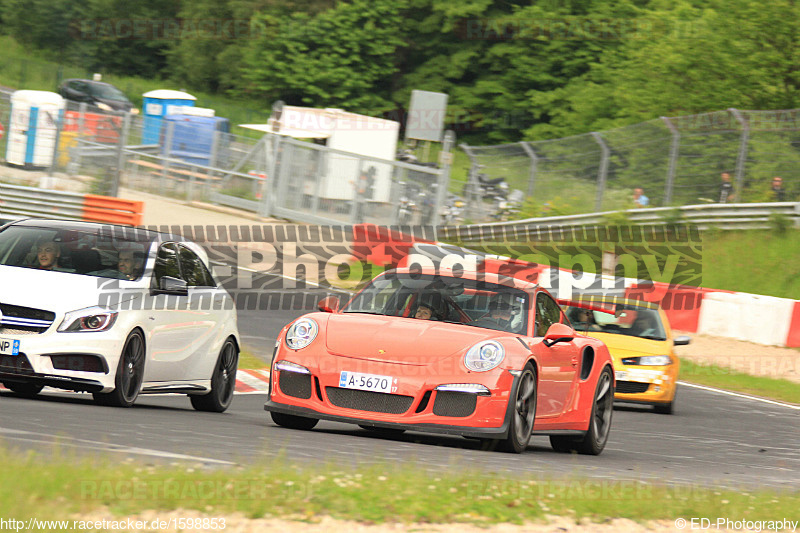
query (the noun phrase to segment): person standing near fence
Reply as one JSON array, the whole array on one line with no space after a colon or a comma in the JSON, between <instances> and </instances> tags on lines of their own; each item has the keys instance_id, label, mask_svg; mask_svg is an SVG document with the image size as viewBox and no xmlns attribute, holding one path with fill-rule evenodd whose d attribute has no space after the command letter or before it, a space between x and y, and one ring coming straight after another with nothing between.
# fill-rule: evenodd
<instances>
[{"instance_id":1,"label":"person standing near fence","mask_svg":"<svg viewBox=\"0 0 800 533\"><path fill-rule=\"evenodd\" d=\"M649 199L644 193L642 188L634 188L633 199L635 207L640 208L649 207Z\"/></svg>"},{"instance_id":2,"label":"person standing near fence","mask_svg":"<svg viewBox=\"0 0 800 533\"><path fill-rule=\"evenodd\" d=\"M731 178L729 173L723 172L721 175L721 182L719 190L719 203L727 203L734 199L734 188L731 182Z\"/></svg>"},{"instance_id":3,"label":"person standing near fence","mask_svg":"<svg viewBox=\"0 0 800 533\"><path fill-rule=\"evenodd\" d=\"M771 188L772 194L772 201L779 202L785 202L786 192L783 186L782 179L781 177L775 176L772 180Z\"/></svg>"}]
</instances>

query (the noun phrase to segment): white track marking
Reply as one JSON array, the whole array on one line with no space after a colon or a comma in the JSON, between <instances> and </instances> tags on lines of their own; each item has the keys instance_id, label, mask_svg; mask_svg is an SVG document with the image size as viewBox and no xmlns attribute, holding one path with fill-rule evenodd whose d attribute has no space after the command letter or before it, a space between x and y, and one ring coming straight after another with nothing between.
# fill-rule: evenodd
<instances>
[{"instance_id":1,"label":"white track marking","mask_svg":"<svg viewBox=\"0 0 800 533\"><path fill-rule=\"evenodd\" d=\"M152 449L119 445L89 440L72 438L63 436L53 437L52 435L21 430L0 429L0 433L8 440L16 440L46 444L57 444L61 446L69 446L84 449L94 449L102 451L141 455L171 459L192 461L225 465L234 465L238 463L215 459L168 452Z\"/></svg>"},{"instance_id":2,"label":"white track marking","mask_svg":"<svg viewBox=\"0 0 800 533\"><path fill-rule=\"evenodd\" d=\"M721 394L737 397L780 406L796 410L800 410L800 405L790 404L758 397L724 390L680 381L678 383L683 386L687 386Z\"/></svg>"}]
</instances>

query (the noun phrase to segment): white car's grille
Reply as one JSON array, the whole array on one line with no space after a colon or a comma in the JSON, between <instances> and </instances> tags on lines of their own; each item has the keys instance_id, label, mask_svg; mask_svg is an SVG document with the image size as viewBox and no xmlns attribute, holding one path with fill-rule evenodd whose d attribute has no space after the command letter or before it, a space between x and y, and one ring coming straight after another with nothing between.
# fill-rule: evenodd
<instances>
[{"instance_id":1,"label":"white car's grille","mask_svg":"<svg viewBox=\"0 0 800 533\"><path fill-rule=\"evenodd\" d=\"M50 326L55 318L55 313L49 311L2 303L0 303L0 333L21 335L42 333Z\"/></svg>"}]
</instances>

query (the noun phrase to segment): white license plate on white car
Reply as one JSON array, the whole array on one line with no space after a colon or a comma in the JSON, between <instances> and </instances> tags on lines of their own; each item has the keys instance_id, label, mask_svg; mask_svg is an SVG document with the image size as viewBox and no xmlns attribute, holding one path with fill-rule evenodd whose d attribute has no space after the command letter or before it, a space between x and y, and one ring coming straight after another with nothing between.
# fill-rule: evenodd
<instances>
[{"instance_id":1,"label":"white license plate on white car","mask_svg":"<svg viewBox=\"0 0 800 533\"><path fill-rule=\"evenodd\" d=\"M9 355L16 356L19 354L20 342L21 341L7 338L0 338L0 355Z\"/></svg>"},{"instance_id":2,"label":"white license plate on white car","mask_svg":"<svg viewBox=\"0 0 800 533\"><path fill-rule=\"evenodd\" d=\"M389 376L376 375L353 372L343 371L340 374L339 388L343 388L365 390L374 392L387 393L393 392L393 387L396 383L396 379Z\"/></svg>"}]
</instances>

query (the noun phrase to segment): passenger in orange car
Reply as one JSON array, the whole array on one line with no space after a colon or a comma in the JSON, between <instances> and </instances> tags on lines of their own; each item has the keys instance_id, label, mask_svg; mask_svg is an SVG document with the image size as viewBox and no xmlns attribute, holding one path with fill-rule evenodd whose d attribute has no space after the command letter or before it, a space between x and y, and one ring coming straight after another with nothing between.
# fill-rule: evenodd
<instances>
[{"instance_id":1,"label":"passenger in orange car","mask_svg":"<svg viewBox=\"0 0 800 533\"><path fill-rule=\"evenodd\" d=\"M415 319L430 320L434 319L434 311L429 305L424 303L420 303L417 308L416 312L414 316Z\"/></svg>"}]
</instances>

